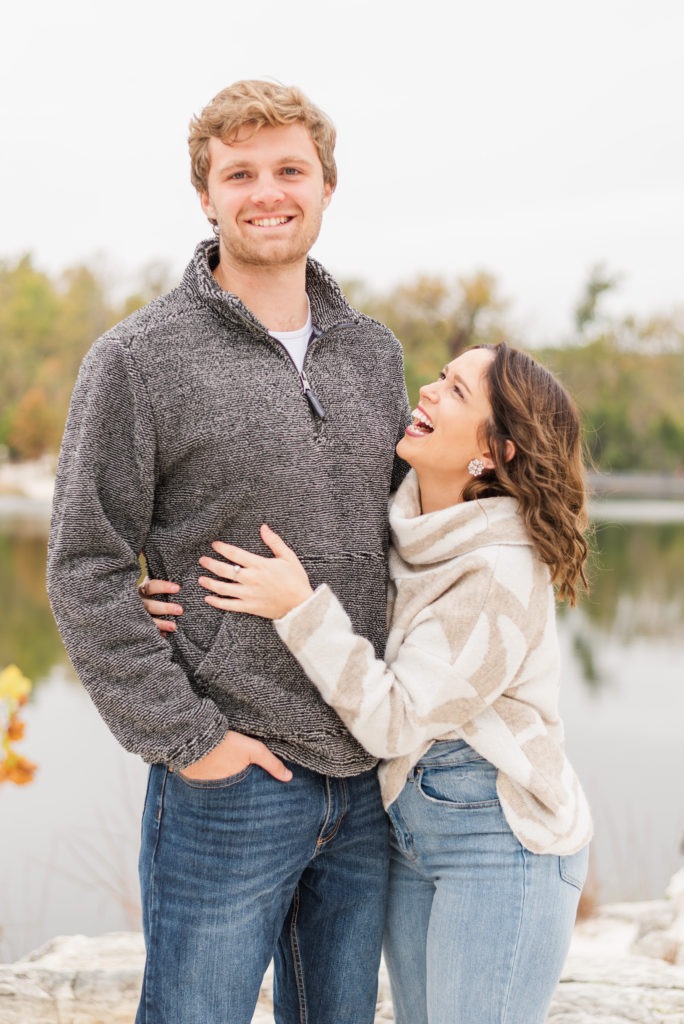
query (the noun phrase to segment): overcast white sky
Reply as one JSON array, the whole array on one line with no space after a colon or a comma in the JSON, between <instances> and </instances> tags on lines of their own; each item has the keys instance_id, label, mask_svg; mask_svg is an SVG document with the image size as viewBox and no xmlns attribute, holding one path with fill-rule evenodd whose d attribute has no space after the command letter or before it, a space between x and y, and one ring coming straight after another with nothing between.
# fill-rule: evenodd
<instances>
[{"instance_id":1,"label":"overcast white sky","mask_svg":"<svg viewBox=\"0 0 684 1024\"><path fill-rule=\"evenodd\" d=\"M147 261L161 259L179 274L198 240L208 233L189 179L185 137L188 119L221 88L240 77L268 77L299 85L331 115L338 128L339 185L314 253L339 277L359 277L380 288L425 272L452 277L485 268L498 278L521 328L535 340L564 334L589 267L600 261L624 277L614 311L667 312L684 302L684 2L680 0L350 0L263 0L180 2L176 0L36 0L5 5L0 21L0 259L31 252L39 266L54 272L79 261L104 260L116 275L134 274Z\"/></svg>"}]
</instances>

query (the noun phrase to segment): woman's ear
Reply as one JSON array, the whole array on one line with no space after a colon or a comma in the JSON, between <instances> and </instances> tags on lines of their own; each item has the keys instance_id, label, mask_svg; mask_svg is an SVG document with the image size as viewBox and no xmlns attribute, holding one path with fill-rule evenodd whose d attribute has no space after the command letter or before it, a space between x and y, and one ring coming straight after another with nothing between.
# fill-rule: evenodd
<instances>
[{"instance_id":1,"label":"woman's ear","mask_svg":"<svg viewBox=\"0 0 684 1024\"><path fill-rule=\"evenodd\" d=\"M516 454L516 448L514 443L511 439L507 439L505 444L504 455L505 461L508 462L514 458ZM481 457L485 467L488 470L495 470L495 464L490 451L488 450L483 452Z\"/></svg>"}]
</instances>

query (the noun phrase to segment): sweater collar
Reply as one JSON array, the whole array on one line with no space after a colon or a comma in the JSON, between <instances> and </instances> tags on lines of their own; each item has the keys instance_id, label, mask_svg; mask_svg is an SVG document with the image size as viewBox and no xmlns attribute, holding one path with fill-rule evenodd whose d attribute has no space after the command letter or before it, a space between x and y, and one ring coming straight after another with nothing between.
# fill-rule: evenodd
<instances>
[{"instance_id":1,"label":"sweater collar","mask_svg":"<svg viewBox=\"0 0 684 1024\"><path fill-rule=\"evenodd\" d=\"M460 503L443 510L421 514L418 482L415 472L411 470L397 491L391 503L389 518L394 549L405 563L418 566L439 563L467 553L479 547L500 544L531 546L531 541L519 512L517 500L507 495Z\"/></svg>"},{"instance_id":2,"label":"sweater collar","mask_svg":"<svg viewBox=\"0 0 684 1024\"><path fill-rule=\"evenodd\" d=\"M189 264L184 273L181 284L183 288L224 315L241 318L262 332L267 330L237 296L222 289L214 278L212 271L218 260L219 243L215 238L209 238L199 243ZM361 315L349 305L336 281L322 265L308 256L306 270L306 288L310 303L313 323L320 332L340 323L358 321Z\"/></svg>"}]
</instances>

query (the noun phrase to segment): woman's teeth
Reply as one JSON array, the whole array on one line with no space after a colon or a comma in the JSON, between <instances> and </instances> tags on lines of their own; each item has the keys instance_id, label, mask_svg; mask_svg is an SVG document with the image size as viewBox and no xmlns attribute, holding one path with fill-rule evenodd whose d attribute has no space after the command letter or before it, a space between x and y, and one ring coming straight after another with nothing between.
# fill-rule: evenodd
<instances>
[{"instance_id":1,"label":"woman's teeth","mask_svg":"<svg viewBox=\"0 0 684 1024\"><path fill-rule=\"evenodd\" d=\"M415 409L412 413L414 426L424 430L428 433L434 431L434 426L429 418L419 409Z\"/></svg>"}]
</instances>

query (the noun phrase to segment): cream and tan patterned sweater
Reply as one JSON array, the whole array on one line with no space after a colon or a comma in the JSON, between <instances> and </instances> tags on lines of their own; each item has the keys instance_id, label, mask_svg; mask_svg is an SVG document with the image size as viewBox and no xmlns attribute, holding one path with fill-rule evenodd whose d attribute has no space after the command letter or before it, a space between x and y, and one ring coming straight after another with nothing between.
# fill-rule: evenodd
<instances>
[{"instance_id":1,"label":"cream and tan patterned sweater","mask_svg":"<svg viewBox=\"0 0 684 1024\"><path fill-rule=\"evenodd\" d=\"M567 855L585 846L592 834L591 816L582 788L564 752L563 728L558 712L560 664L555 621L555 600L547 566L537 557L513 498L499 497L461 504L438 512L421 515L417 478L411 471L390 504L390 524L393 546L390 556L390 630L384 661L378 659L368 641L354 633L348 616L328 585L321 585L311 598L275 623L278 634L349 729L370 753L384 759L379 769L385 807L397 798L408 773L435 739L462 738L498 768L498 793L507 821L523 845L533 852Z\"/></svg>"}]
</instances>

